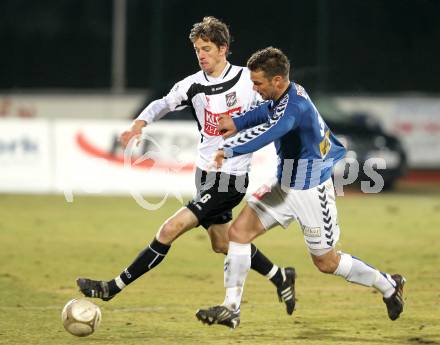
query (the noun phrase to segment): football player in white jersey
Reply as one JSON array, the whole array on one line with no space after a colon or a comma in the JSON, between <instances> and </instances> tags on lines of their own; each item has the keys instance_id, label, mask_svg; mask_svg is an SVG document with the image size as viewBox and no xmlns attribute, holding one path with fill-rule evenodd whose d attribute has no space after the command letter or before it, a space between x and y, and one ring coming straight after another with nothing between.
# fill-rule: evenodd
<instances>
[{"instance_id":1,"label":"football player in white jersey","mask_svg":"<svg viewBox=\"0 0 440 345\"><path fill-rule=\"evenodd\" d=\"M300 225L313 262L321 272L341 276L350 282L375 288L381 293L390 319L395 321L403 311L403 287L406 279L399 274L383 273L354 256L336 250L335 246L339 238L339 229L333 184L331 177L332 168L345 154L345 149L333 134L322 118L303 87L289 80L290 63L287 58L279 49L269 47L253 54L247 64L251 72L251 77L255 88L267 102L237 118L221 117L219 127L225 137L231 137L216 154L215 161L220 165L232 158L255 151L272 142L275 144L278 157L278 172L276 181L266 185L249 199L247 205L229 228L229 251L225 261L224 278L226 290L226 296L223 304L206 309L199 310L196 315L199 320L209 325L220 324L235 329L240 323L240 304L244 283L251 264L251 241L278 225L286 228L291 222L297 220Z\"/></svg>"},{"instance_id":2,"label":"football player in white jersey","mask_svg":"<svg viewBox=\"0 0 440 345\"><path fill-rule=\"evenodd\" d=\"M140 136L143 128L172 111L191 107L201 135L198 150L196 178L197 196L163 223L153 240L121 274L109 281L100 281L83 278L77 279L77 284L84 295L109 300L125 287L157 265L164 259L174 240L187 231L202 225L207 231L211 240L212 247L215 252L227 254L228 248L228 230L232 216L232 208L239 204L245 195L248 182L248 173L250 162L250 154L228 160L218 172L208 172L208 166L218 147L223 140L218 130L218 116L238 114L256 105L260 98L253 88L248 68L231 65L227 60L230 42L229 30L224 23L213 17L205 17L202 22L194 24L189 37L194 47L201 70L176 83L168 95L149 104L136 119L130 129L122 133L120 139L122 146L126 147L129 141ZM285 303L287 314L293 314L295 303L294 289L295 277L295 270L291 267L282 268L275 265L264 256L256 247L252 244L252 268L272 281L276 286L279 300Z\"/></svg>"}]
</instances>

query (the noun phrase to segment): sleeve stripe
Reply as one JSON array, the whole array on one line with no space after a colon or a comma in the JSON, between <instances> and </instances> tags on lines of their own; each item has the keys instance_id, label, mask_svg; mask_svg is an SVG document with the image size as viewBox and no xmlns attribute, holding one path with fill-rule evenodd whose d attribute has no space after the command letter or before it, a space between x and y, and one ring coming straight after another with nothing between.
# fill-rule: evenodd
<instances>
[{"instance_id":1,"label":"sleeve stripe","mask_svg":"<svg viewBox=\"0 0 440 345\"><path fill-rule=\"evenodd\" d=\"M252 110L255 109L261 105L270 101L261 101L256 104L256 105L249 107L250 108L246 110L239 113L234 113L230 116L233 118L239 117L244 114L244 113Z\"/></svg>"},{"instance_id":2,"label":"sleeve stripe","mask_svg":"<svg viewBox=\"0 0 440 345\"><path fill-rule=\"evenodd\" d=\"M289 98L289 94L286 94L285 96L276 107L274 113L273 117L269 117L268 122L246 130L238 134L231 139L227 139L223 147L226 148L233 148L241 145L253 140L264 133L278 123L278 122L284 114L285 110L286 110Z\"/></svg>"}]
</instances>

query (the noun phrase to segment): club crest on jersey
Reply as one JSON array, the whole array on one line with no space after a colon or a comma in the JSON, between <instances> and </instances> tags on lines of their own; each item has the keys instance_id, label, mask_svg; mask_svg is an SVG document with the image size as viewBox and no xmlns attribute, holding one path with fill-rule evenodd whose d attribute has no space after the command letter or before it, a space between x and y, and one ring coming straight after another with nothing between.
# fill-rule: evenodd
<instances>
[{"instance_id":1,"label":"club crest on jersey","mask_svg":"<svg viewBox=\"0 0 440 345\"><path fill-rule=\"evenodd\" d=\"M237 104L237 98L235 90L234 92L229 93L225 95L226 103L227 106L230 107L231 107Z\"/></svg>"}]
</instances>

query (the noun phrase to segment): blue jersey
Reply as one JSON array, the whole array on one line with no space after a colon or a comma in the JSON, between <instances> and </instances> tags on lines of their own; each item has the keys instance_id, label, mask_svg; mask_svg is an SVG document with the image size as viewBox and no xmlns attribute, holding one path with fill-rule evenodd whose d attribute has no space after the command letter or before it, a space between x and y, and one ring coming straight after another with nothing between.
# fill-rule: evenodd
<instances>
[{"instance_id":1,"label":"blue jersey","mask_svg":"<svg viewBox=\"0 0 440 345\"><path fill-rule=\"evenodd\" d=\"M278 158L278 164L277 175L279 183L294 189L309 189L322 183L331 176L332 169L337 162L344 157L346 150L329 128L310 99L303 87L292 82L283 95L276 101L266 102L255 108L239 116L232 118L239 133L235 136L226 140L223 146L226 158L233 157L255 151L274 141Z\"/></svg>"}]
</instances>

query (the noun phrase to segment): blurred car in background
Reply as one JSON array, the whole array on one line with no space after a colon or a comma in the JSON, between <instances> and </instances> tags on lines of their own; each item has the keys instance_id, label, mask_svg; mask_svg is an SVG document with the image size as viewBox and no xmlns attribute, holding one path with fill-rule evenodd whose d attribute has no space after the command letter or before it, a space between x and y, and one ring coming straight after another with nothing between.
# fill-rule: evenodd
<instances>
[{"instance_id":1,"label":"blurred car in background","mask_svg":"<svg viewBox=\"0 0 440 345\"><path fill-rule=\"evenodd\" d=\"M316 97L312 100L325 121L335 135L347 149L347 157L353 158L357 160L359 164L359 175L356 181L369 181L372 179L366 175L363 168L366 161L371 158L380 158L384 160L386 164L386 169L374 169L384 178L384 190L389 190L393 188L397 180L406 174L407 170L407 157L401 143L397 137L385 132L383 128L375 118L368 114L359 112L353 112L351 113L341 110L333 100L325 97ZM344 170L344 175L348 172Z\"/></svg>"}]
</instances>

